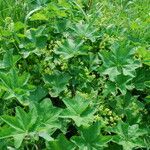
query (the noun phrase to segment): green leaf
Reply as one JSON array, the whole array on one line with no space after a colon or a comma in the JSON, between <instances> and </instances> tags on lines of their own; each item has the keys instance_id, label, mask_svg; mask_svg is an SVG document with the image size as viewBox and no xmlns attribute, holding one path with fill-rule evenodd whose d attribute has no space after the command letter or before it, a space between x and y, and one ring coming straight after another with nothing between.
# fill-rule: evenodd
<instances>
[{"instance_id":1,"label":"green leaf","mask_svg":"<svg viewBox=\"0 0 150 150\"><path fill-rule=\"evenodd\" d=\"M130 80L131 82L131 78L128 76L118 75L115 80L117 88L118 88L123 95L125 95L127 91L127 89L130 89L129 82Z\"/></svg>"},{"instance_id":2,"label":"green leaf","mask_svg":"<svg viewBox=\"0 0 150 150\"><path fill-rule=\"evenodd\" d=\"M142 59L142 63L147 65L150 66L150 51L145 47L138 47L137 50L137 55Z\"/></svg>"},{"instance_id":3,"label":"green leaf","mask_svg":"<svg viewBox=\"0 0 150 150\"><path fill-rule=\"evenodd\" d=\"M98 38L98 36L96 34L98 29L96 28L92 25L93 23L94 22L90 23L86 23L83 21L81 21L74 26L70 26L71 30L71 34L72 34L77 37L83 39L89 39L93 42L95 42L96 38Z\"/></svg>"},{"instance_id":4,"label":"green leaf","mask_svg":"<svg viewBox=\"0 0 150 150\"><path fill-rule=\"evenodd\" d=\"M0 72L0 79L2 83L0 84L4 87L4 91L5 89L7 93L5 94L6 98L5 96L6 99L11 99L9 98L15 97L23 104L24 102L24 105L26 100L27 102L27 98L29 95L29 93L32 89L33 91L33 86L29 86L31 85L27 84L30 76L29 75L29 74L25 72L21 75L20 76L17 69L11 69L7 74L5 73Z\"/></svg>"},{"instance_id":5,"label":"green leaf","mask_svg":"<svg viewBox=\"0 0 150 150\"><path fill-rule=\"evenodd\" d=\"M25 131L24 130L22 126L22 123L21 125L15 117L13 117L4 115L4 116L1 117L2 121L3 121L8 124L8 125L16 130L20 131L21 132Z\"/></svg>"},{"instance_id":6,"label":"green leaf","mask_svg":"<svg viewBox=\"0 0 150 150\"><path fill-rule=\"evenodd\" d=\"M38 86L35 91L31 92L30 95L29 99L33 101L37 101L37 102L44 98L48 93L48 90L45 88L41 86Z\"/></svg>"},{"instance_id":7,"label":"green leaf","mask_svg":"<svg viewBox=\"0 0 150 150\"><path fill-rule=\"evenodd\" d=\"M75 97L71 99L72 98L68 99L70 98L63 99L63 101L65 104L67 108L65 109L64 110L61 115L64 118L70 118L74 120L77 126L86 125L88 125L88 123L93 121L94 117L93 119L93 114L94 114L96 110L93 110L95 109L89 107L90 103L90 101L79 95L76 95Z\"/></svg>"},{"instance_id":8,"label":"green leaf","mask_svg":"<svg viewBox=\"0 0 150 150\"><path fill-rule=\"evenodd\" d=\"M139 61L135 59L134 60L135 49L131 48L130 47L127 43L123 42L125 43L114 43L110 52L106 51L102 51L100 55L103 62L102 68L103 72L103 74L105 74L109 75L110 80L113 81L114 81L116 77L120 74L123 74L125 76L130 76L130 78L136 77L135 76L135 70L141 66Z\"/></svg>"},{"instance_id":9,"label":"green leaf","mask_svg":"<svg viewBox=\"0 0 150 150\"><path fill-rule=\"evenodd\" d=\"M37 13L36 13L31 16L30 20L33 21L38 21L36 20L43 21L47 21L48 19L48 17L44 14L41 12Z\"/></svg>"},{"instance_id":10,"label":"green leaf","mask_svg":"<svg viewBox=\"0 0 150 150\"><path fill-rule=\"evenodd\" d=\"M136 73L137 71L136 76L132 81L137 90L139 90L144 91L142 90L146 89L146 82L150 81L150 72L149 68L141 68L137 69Z\"/></svg>"},{"instance_id":11,"label":"green leaf","mask_svg":"<svg viewBox=\"0 0 150 150\"><path fill-rule=\"evenodd\" d=\"M59 72L57 72L51 75L44 75L44 80L46 84L50 87L50 91L49 92L52 97L57 97L60 93L66 89L68 88L66 86L68 85L69 81L71 78L68 74L63 73Z\"/></svg>"},{"instance_id":12,"label":"green leaf","mask_svg":"<svg viewBox=\"0 0 150 150\"><path fill-rule=\"evenodd\" d=\"M45 135L45 133L52 134L56 129L61 128L61 126L60 122L58 118L59 118L62 111L62 110L53 106L50 100L51 99L46 99L42 100L40 104L35 107L37 107L37 111L39 118L37 122L36 122L38 127L38 131L39 129L41 135L42 131Z\"/></svg>"},{"instance_id":13,"label":"green leaf","mask_svg":"<svg viewBox=\"0 0 150 150\"><path fill-rule=\"evenodd\" d=\"M16 31L18 31L25 28L25 24L23 24L23 23L19 21L20 22L16 22L14 25L15 32Z\"/></svg>"},{"instance_id":14,"label":"green leaf","mask_svg":"<svg viewBox=\"0 0 150 150\"><path fill-rule=\"evenodd\" d=\"M14 144L16 148L19 148L20 147L25 136L25 134L19 134L14 136L13 135L14 140Z\"/></svg>"},{"instance_id":15,"label":"green leaf","mask_svg":"<svg viewBox=\"0 0 150 150\"><path fill-rule=\"evenodd\" d=\"M130 84L131 79L132 80L129 76L125 76L121 74L117 76L116 76L114 80L114 82L108 81L107 80L105 87L107 88L103 90L105 91L103 92L108 93L112 93L114 95L118 94L117 93L117 89L124 95L126 94L127 90L133 88Z\"/></svg>"},{"instance_id":16,"label":"green leaf","mask_svg":"<svg viewBox=\"0 0 150 150\"><path fill-rule=\"evenodd\" d=\"M148 132L142 129L140 129L138 124L135 124L131 126L128 124L123 122L119 122L117 126L115 128L111 128L110 131L115 133L118 134L114 136L113 139L114 142L118 143L118 144L123 146L124 150L129 150L135 148L140 148L145 147L144 140L142 143L142 140L141 136L143 136ZM141 142L137 142L137 141L141 141Z\"/></svg>"},{"instance_id":17,"label":"green leaf","mask_svg":"<svg viewBox=\"0 0 150 150\"><path fill-rule=\"evenodd\" d=\"M4 127L0 127L0 141L2 139L6 140L6 138L10 138L11 137L15 134L13 128L6 126L2 126ZM2 118L1 119L2 121Z\"/></svg>"},{"instance_id":18,"label":"green leaf","mask_svg":"<svg viewBox=\"0 0 150 150\"><path fill-rule=\"evenodd\" d=\"M76 41L70 38L71 39L67 39L65 42L58 45L59 46L55 51L56 54L62 55L63 59L69 59L73 57L75 57L81 55L87 55L87 49L86 51L83 47L83 42L85 41L80 41L82 40L78 41L76 39Z\"/></svg>"},{"instance_id":19,"label":"green leaf","mask_svg":"<svg viewBox=\"0 0 150 150\"><path fill-rule=\"evenodd\" d=\"M57 139L53 141L48 142L47 145L47 149L50 150L65 150L63 149L68 150L74 150L75 148L74 144L67 140L65 136L61 134L58 138L59 139Z\"/></svg>"},{"instance_id":20,"label":"green leaf","mask_svg":"<svg viewBox=\"0 0 150 150\"><path fill-rule=\"evenodd\" d=\"M13 50L10 50L6 51L6 52L3 57L2 66L3 66L2 69L5 68L13 68L17 62L21 59L21 56L17 55L13 55Z\"/></svg>"},{"instance_id":21,"label":"green leaf","mask_svg":"<svg viewBox=\"0 0 150 150\"><path fill-rule=\"evenodd\" d=\"M103 136L100 132L101 127L99 123L97 122L92 125L88 127L85 127L83 126L79 128L80 136L75 136L71 138L71 141L76 144L79 148L80 149L94 149L92 150L100 149L104 149L102 148L107 147L107 143L111 140L111 137L109 136Z\"/></svg>"},{"instance_id":22,"label":"green leaf","mask_svg":"<svg viewBox=\"0 0 150 150\"><path fill-rule=\"evenodd\" d=\"M49 141L52 140L51 136L54 132L57 129L61 127L60 122L58 118L61 112L61 110L57 108L53 107L49 99L46 99L41 102L42 103L36 104L34 104L30 105L30 108L28 113L23 110L22 108L18 107L16 109L16 113L14 117L10 116L4 115L1 117L2 121L3 121L9 126L3 127L1 127L0 130L0 139L4 139L12 137L14 138L14 145L18 148L20 147L23 140L25 140L25 137L28 136L28 138L32 139L37 135Z\"/></svg>"},{"instance_id":23,"label":"green leaf","mask_svg":"<svg viewBox=\"0 0 150 150\"><path fill-rule=\"evenodd\" d=\"M32 28L28 30L26 30L25 35L25 36L21 42L20 40L19 46L21 50L19 53L23 55L24 58L30 57L28 56L32 54L33 54L33 53L39 56L42 54L41 50L42 50L46 47L47 41L47 34L43 31L45 30L45 26L39 26L41 27L36 28L38 29Z\"/></svg>"}]
</instances>

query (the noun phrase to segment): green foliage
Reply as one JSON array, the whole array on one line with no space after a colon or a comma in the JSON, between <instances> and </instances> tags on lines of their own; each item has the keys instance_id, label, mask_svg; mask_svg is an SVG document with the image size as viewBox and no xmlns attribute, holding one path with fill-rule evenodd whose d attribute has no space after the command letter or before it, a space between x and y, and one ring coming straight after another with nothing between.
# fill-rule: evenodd
<instances>
[{"instance_id":1,"label":"green foliage","mask_svg":"<svg viewBox=\"0 0 150 150\"><path fill-rule=\"evenodd\" d=\"M29 79L29 74L26 72L25 72L20 76L19 77L18 72L16 69L12 69L7 73L6 73L1 72L0 74L1 84L1 89L5 90L6 91L5 96L4 94L5 99L16 98L22 103L24 103L28 96L29 96L30 90L33 90L33 86L32 86L28 84L27 83Z\"/></svg>"},{"instance_id":2,"label":"green foliage","mask_svg":"<svg viewBox=\"0 0 150 150\"><path fill-rule=\"evenodd\" d=\"M112 137L108 136L101 135L100 131L100 127L101 128L99 123L97 122L89 127L81 127L81 129L79 129L80 135L81 136L75 136L70 140L74 142L79 148L80 149L86 149L90 150L91 149L95 150L100 149L104 149L104 147L106 147L108 142L112 139L110 138Z\"/></svg>"},{"instance_id":3,"label":"green foliage","mask_svg":"<svg viewBox=\"0 0 150 150\"><path fill-rule=\"evenodd\" d=\"M14 149L25 150L31 149L48 150L116 150L121 150L150 149L150 106L150 28L149 24L150 0L114 0L42 0L0 0L0 150Z\"/></svg>"},{"instance_id":4,"label":"green foliage","mask_svg":"<svg viewBox=\"0 0 150 150\"><path fill-rule=\"evenodd\" d=\"M57 49L55 53L63 56L64 59L67 59L78 56L79 55L86 55L86 51L81 47L83 45L83 41L75 41L71 39L67 39L63 44L60 44L58 50Z\"/></svg>"},{"instance_id":5,"label":"green foliage","mask_svg":"<svg viewBox=\"0 0 150 150\"><path fill-rule=\"evenodd\" d=\"M129 150L134 148L145 147L146 147L145 143L144 142L140 137L145 135L146 133L146 131L141 129L139 129L139 125L137 124L135 124L131 126L128 124L121 122L116 126L117 127L111 129L111 132L118 134L113 137L113 141L119 144L120 145L122 145L124 150Z\"/></svg>"},{"instance_id":6,"label":"green foliage","mask_svg":"<svg viewBox=\"0 0 150 150\"><path fill-rule=\"evenodd\" d=\"M67 74L66 74L59 72L54 73L56 74L48 75L50 74L44 75L44 80L47 85L51 88L49 92L51 95L51 96L56 97L63 91L67 89L67 87L66 87L68 83L69 79L70 81L70 76Z\"/></svg>"},{"instance_id":7,"label":"green foliage","mask_svg":"<svg viewBox=\"0 0 150 150\"><path fill-rule=\"evenodd\" d=\"M132 49L127 45L125 45L129 43L124 42L123 44L121 43L116 43L111 47L111 51L110 52L104 51L101 55L103 63L103 67L105 68L103 74L108 74L111 81L114 81L117 76L117 75L124 74L122 75L127 76L134 77L135 75L135 69L139 67L139 63L135 60L133 58L134 52L135 54L134 49Z\"/></svg>"},{"instance_id":8,"label":"green foliage","mask_svg":"<svg viewBox=\"0 0 150 150\"><path fill-rule=\"evenodd\" d=\"M75 148L74 144L68 141L65 137L66 136L60 135L57 140L53 141L51 141L49 142L47 147L48 147L49 150L65 150L63 149L70 150L74 150Z\"/></svg>"},{"instance_id":9,"label":"green foliage","mask_svg":"<svg viewBox=\"0 0 150 150\"><path fill-rule=\"evenodd\" d=\"M61 112L61 110L54 108L50 102L49 101L51 100L48 99L44 100L36 107L34 104L31 108L27 114L22 108L18 107L15 109L16 113L15 117L4 115L1 117L2 121L3 121L10 127L1 128L0 137L0 139L12 137L14 138L14 144L16 148L19 148L21 144L24 139L39 137L42 137L48 141L52 139L50 136L56 129L60 127L60 125L58 121L58 117ZM52 113L47 113L50 111Z\"/></svg>"},{"instance_id":10,"label":"green foliage","mask_svg":"<svg viewBox=\"0 0 150 150\"><path fill-rule=\"evenodd\" d=\"M74 120L75 124L78 126L84 125L88 125L88 123L93 121L94 118L93 117L94 112L95 114L95 110L91 109L90 106L90 101L86 99L85 99L79 95L77 95L72 99L67 98L63 99L63 101L67 108L62 112L62 117L68 118L72 118L70 119Z\"/></svg>"}]
</instances>

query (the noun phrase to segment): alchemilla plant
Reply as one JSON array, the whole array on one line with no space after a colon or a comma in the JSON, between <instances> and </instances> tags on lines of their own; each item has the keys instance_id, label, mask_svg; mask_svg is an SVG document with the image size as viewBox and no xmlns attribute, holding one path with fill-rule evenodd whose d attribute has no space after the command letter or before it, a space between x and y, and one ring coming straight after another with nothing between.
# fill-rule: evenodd
<instances>
[{"instance_id":1,"label":"alchemilla plant","mask_svg":"<svg viewBox=\"0 0 150 150\"><path fill-rule=\"evenodd\" d=\"M150 0L44 0L0 0L0 150L150 150L150 62Z\"/></svg>"}]
</instances>

